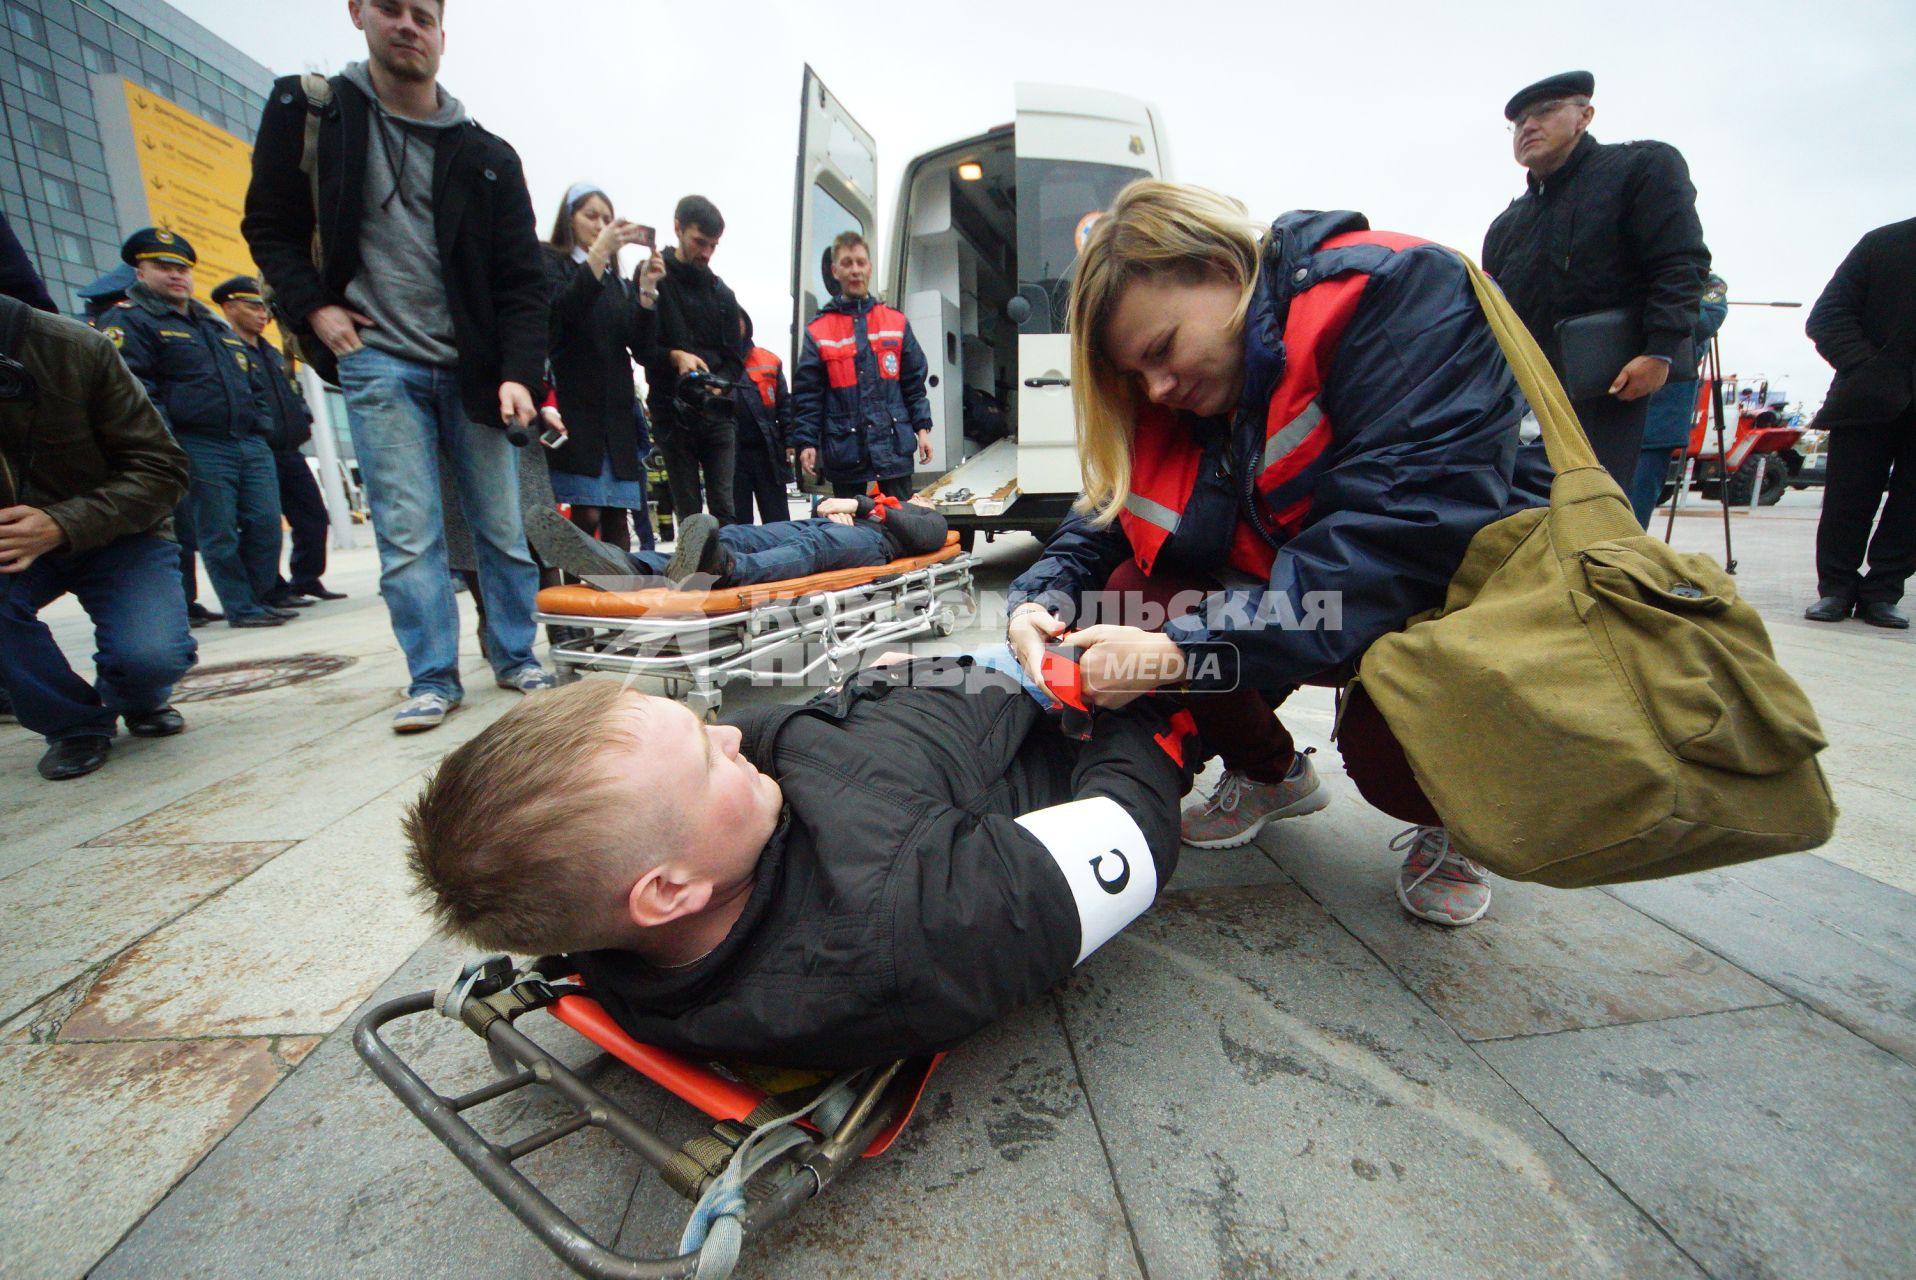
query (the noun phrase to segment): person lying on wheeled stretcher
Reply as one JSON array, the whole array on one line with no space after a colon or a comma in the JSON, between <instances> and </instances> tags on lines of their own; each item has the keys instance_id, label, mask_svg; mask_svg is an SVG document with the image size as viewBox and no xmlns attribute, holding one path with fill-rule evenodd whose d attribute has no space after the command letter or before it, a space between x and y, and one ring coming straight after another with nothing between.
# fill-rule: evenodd
<instances>
[{"instance_id":1,"label":"person lying on wheeled stretcher","mask_svg":"<svg viewBox=\"0 0 1916 1280\"><path fill-rule=\"evenodd\" d=\"M544 562L601 586L606 578L665 577L675 584L721 588L787 580L833 570L884 565L896 559L935 552L947 543L947 520L927 501L916 495L901 505L895 498L864 496L826 499L817 505L818 518L720 527L712 516L700 513L682 520L672 557L653 552L629 552L589 536L548 506L535 509L527 516L527 534Z\"/></svg>"},{"instance_id":2,"label":"person lying on wheeled stretcher","mask_svg":"<svg viewBox=\"0 0 1916 1280\"><path fill-rule=\"evenodd\" d=\"M634 1038L690 1055L822 1068L868 1065L947 1048L1043 993L1147 908L1174 869L1179 846L1178 798L1190 785L1182 739L1189 722L1152 698L1100 715L1091 741L1070 741L1015 677L960 656L874 669L804 704L744 709L708 727L682 705L595 679L530 698L445 759L405 819L412 867L441 924L481 946L525 955L571 953L549 976L577 971L590 992Z\"/></svg>"}]
</instances>

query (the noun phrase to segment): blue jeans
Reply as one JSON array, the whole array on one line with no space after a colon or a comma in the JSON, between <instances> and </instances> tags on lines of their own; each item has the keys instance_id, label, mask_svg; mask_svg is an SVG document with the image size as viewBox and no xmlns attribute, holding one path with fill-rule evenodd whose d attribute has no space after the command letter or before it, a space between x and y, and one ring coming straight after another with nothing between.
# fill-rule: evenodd
<instances>
[{"instance_id":1,"label":"blue jeans","mask_svg":"<svg viewBox=\"0 0 1916 1280\"><path fill-rule=\"evenodd\" d=\"M728 580L731 585L750 585L783 580L839 569L883 565L891 559L883 534L873 522L861 520L848 527L823 518L762 525L726 525L718 531L717 538L733 557L733 570ZM639 552L631 556L642 573L662 574L668 558L658 553Z\"/></svg>"},{"instance_id":2,"label":"blue jeans","mask_svg":"<svg viewBox=\"0 0 1916 1280\"><path fill-rule=\"evenodd\" d=\"M189 458L191 476L187 499L192 515L193 534L208 575L229 619L263 615L268 608L264 601L277 579L282 540L277 470L270 447L258 434L235 438L188 431L177 437Z\"/></svg>"},{"instance_id":3,"label":"blue jeans","mask_svg":"<svg viewBox=\"0 0 1916 1280\"><path fill-rule=\"evenodd\" d=\"M526 546L518 497L517 454L502 430L471 422L462 403L456 369L425 366L366 346L340 360L339 375L357 460L368 496L381 563L381 585L396 638L407 659L413 695L434 691L456 701L463 695L458 669L458 615L449 573L439 481L440 465L448 466L473 537L492 665L501 676L531 665L538 572Z\"/></svg>"},{"instance_id":4,"label":"blue jeans","mask_svg":"<svg viewBox=\"0 0 1916 1280\"><path fill-rule=\"evenodd\" d=\"M40 557L19 574L0 574L0 685L11 694L19 723L53 742L81 736L114 736L118 714L154 710L167 704L174 684L197 659L197 648L188 630L176 543L153 535L133 535L86 553L54 552ZM37 613L48 604L71 591L95 623L97 680L91 687L77 676Z\"/></svg>"}]
</instances>

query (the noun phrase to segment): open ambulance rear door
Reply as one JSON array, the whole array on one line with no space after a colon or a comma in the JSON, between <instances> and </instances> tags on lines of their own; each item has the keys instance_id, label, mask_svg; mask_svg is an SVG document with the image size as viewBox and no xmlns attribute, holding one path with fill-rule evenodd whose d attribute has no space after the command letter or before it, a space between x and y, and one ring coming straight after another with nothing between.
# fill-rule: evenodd
<instances>
[{"instance_id":1,"label":"open ambulance rear door","mask_svg":"<svg viewBox=\"0 0 1916 1280\"><path fill-rule=\"evenodd\" d=\"M1082 484L1074 437L1067 314L1076 256L1097 218L1126 184L1139 178L1167 176L1156 112L1142 101L1103 91L1072 87L1023 83L1016 85L1017 267L1021 318L1018 322L1017 487L1023 500L1076 496Z\"/></svg>"}]
</instances>

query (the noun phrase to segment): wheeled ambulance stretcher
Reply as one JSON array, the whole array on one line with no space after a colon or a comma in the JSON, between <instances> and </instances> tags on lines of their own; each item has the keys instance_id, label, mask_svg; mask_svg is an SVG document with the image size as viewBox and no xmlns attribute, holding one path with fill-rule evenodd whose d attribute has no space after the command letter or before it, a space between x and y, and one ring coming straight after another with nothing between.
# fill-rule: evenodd
<instances>
[{"instance_id":1,"label":"wheeled ambulance stretcher","mask_svg":"<svg viewBox=\"0 0 1916 1280\"><path fill-rule=\"evenodd\" d=\"M662 679L667 696L683 699L694 712L708 716L720 706L724 684L738 679L777 685L827 684L849 674L867 648L930 635L948 635L975 607L972 576L977 560L961 550L956 532L939 551L865 568L839 570L765 584L706 591L657 588L608 592L587 586L558 586L539 591L535 621L577 629L581 634L553 645L549 656L562 683L591 669Z\"/></svg>"},{"instance_id":2,"label":"wheeled ambulance stretcher","mask_svg":"<svg viewBox=\"0 0 1916 1280\"><path fill-rule=\"evenodd\" d=\"M552 981L499 955L470 962L439 990L400 997L373 1009L355 1029L354 1045L371 1069L513 1214L576 1273L599 1280L646 1280L683 1277L711 1280L731 1274L746 1236L759 1233L820 1192L858 1158L880 1156L902 1131L942 1054L829 1076L732 1064L700 1063L630 1039L576 981ZM600 1243L516 1166L519 1159L589 1127L598 1127L646 1161L693 1207L676 1256L647 1259L626 1256ZM388 1023L431 1010L462 1024L486 1041L500 1079L458 1097L441 1096L379 1034ZM676 1149L591 1083L615 1061L638 1071L715 1120L711 1130ZM490 1140L467 1119L467 1112L536 1084L570 1104L574 1114L549 1128L506 1145ZM581 1069L573 1070L512 1025L519 1016L544 1008L604 1052Z\"/></svg>"}]
</instances>

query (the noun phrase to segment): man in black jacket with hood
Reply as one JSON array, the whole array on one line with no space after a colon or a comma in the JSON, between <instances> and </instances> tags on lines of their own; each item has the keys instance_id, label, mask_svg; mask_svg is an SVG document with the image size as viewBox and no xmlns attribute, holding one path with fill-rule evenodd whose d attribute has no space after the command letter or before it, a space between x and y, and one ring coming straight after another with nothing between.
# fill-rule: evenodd
<instances>
[{"instance_id":1,"label":"man in black jacket with hood","mask_svg":"<svg viewBox=\"0 0 1916 1280\"><path fill-rule=\"evenodd\" d=\"M1549 77L1519 91L1505 106L1515 159L1527 170L1526 191L1495 219L1486 235L1482 261L1561 376L1567 369L1556 326L1573 317L1620 309L1630 312L1642 334L1637 353L1615 370L1606 392L1575 400L1573 405L1599 459L1627 493L1634 475L1651 395L1671 379L1672 364L1696 322L1710 260L1695 208L1696 194L1681 153L1666 143L1645 140L1604 146L1588 135L1595 76L1585 70Z\"/></svg>"},{"instance_id":2,"label":"man in black jacket with hood","mask_svg":"<svg viewBox=\"0 0 1916 1280\"><path fill-rule=\"evenodd\" d=\"M736 425L729 400L709 414L686 414L672 398L679 377L697 369L728 383L740 381L745 371L738 344L741 311L734 293L709 267L726 225L717 207L704 196L690 194L679 201L673 217L678 244L662 251L667 271L659 286L657 358L646 366L654 436L665 462L677 525L707 506L721 524L735 523Z\"/></svg>"},{"instance_id":3,"label":"man in black jacket with hood","mask_svg":"<svg viewBox=\"0 0 1916 1280\"><path fill-rule=\"evenodd\" d=\"M567 952L595 996L630 1035L680 1052L827 1068L870 1064L947 1048L1042 994L1150 906L1178 859L1177 797L1189 784L1183 749L1188 718L1167 720L1154 698L1100 716L1090 741L1068 739L1015 678L964 656L875 669L810 702L731 713L709 728L682 705L591 680L527 701L448 757L406 818L413 870L442 924L483 946L526 954Z\"/></svg>"},{"instance_id":4,"label":"man in black jacket with hood","mask_svg":"<svg viewBox=\"0 0 1916 1280\"><path fill-rule=\"evenodd\" d=\"M474 538L492 664L498 684L527 693L553 683L532 657L538 572L526 547L518 502L517 459L502 428L534 417L531 388L542 384L547 353L548 293L523 171L514 149L473 122L436 80L444 42L441 0L349 0L352 21L366 33L369 58L316 85L294 76L277 81L260 121L242 230L283 315L335 361L381 554L381 591L410 671L409 697L393 718L396 732L437 726L463 697L458 667L458 615L451 589L437 476L449 469ZM316 143L316 179L301 171L310 126Z\"/></svg>"}]
</instances>

